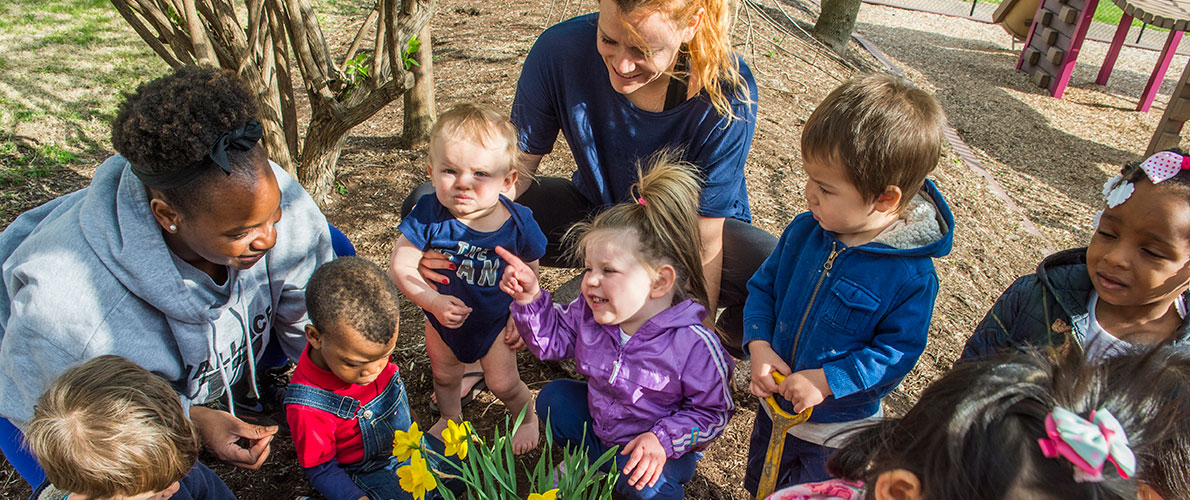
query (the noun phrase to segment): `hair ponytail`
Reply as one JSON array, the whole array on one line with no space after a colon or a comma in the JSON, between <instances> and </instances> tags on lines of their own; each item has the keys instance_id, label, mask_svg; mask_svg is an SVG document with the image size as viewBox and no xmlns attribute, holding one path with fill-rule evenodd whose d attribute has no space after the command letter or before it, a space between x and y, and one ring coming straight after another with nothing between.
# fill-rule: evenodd
<instances>
[{"instance_id":1,"label":"hair ponytail","mask_svg":"<svg viewBox=\"0 0 1190 500\"><path fill-rule=\"evenodd\" d=\"M732 94L745 100L751 98L747 94L747 86L739 71L737 58L731 49L732 7L729 0L691 0L681 14L675 12L675 19L688 19L701 8L704 10L702 24L686 47L690 62L690 72L707 92L716 111L730 120L737 118L732 112L731 103Z\"/></svg>"},{"instance_id":2,"label":"hair ponytail","mask_svg":"<svg viewBox=\"0 0 1190 500\"><path fill-rule=\"evenodd\" d=\"M701 245L697 209L701 184L694 167L689 163L678 161L678 151L666 148L650 156L644 165L638 164L639 183L635 187L636 201L618 204L599 214L593 221L574 225L565 237L573 261L582 262L586 244L591 236L604 230L626 230L635 232L639 242L638 255L646 266L654 268L669 264L675 268L675 300L690 298L706 306L708 302L707 288L702 268Z\"/></svg>"},{"instance_id":3,"label":"hair ponytail","mask_svg":"<svg viewBox=\"0 0 1190 500\"><path fill-rule=\"evenodd\" d=\"M750 100L747 84L739 71L738 60L731 48L731 31L733 23L733 0L614 0L622 13L629 13L642 9L661 12L667 15L679 26L686 26L701 9L703 13L701 23L691 41L682 48L690 63L688 73L693 76L707 93L716 111L730 120L738 118L732 111L731 101L733 97Z\"/></svg>"}]
</instances>

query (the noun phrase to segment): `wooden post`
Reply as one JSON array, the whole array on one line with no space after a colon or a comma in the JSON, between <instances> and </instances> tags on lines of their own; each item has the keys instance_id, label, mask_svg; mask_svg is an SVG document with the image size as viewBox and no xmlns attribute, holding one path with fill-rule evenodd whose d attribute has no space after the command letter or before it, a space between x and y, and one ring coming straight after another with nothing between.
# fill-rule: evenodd
<instances>
[{"instance_id":1,"label":"wooden post","mask_svg":"<svg viewBox=\"0 0 1190 500\"><path fill-rule=\"evenodd\" d=\"M1066 59L1060 67L1060 71L1050 94L1055 98L1061 98L1073 71L1080 50L1099 0L1086 0L1084 7L1069 48Z\"/></svg>"},{"instance_id":2,"label":"wooden post","mask_svg":"<svg viewBox=\"0 0 1190 500\"><path fill-rule=\"evenodd\" d=\"M1175 28L1170 30L1170 33L1167 38L1159 60L1152 73L1139 102L1137 107L1137 111L1146 112L1149 110L1154 99L1163 81L1166 72L1172 60L1178 45L1183 35L1183 32Z\"/></svg>"},{"instance_id":3,"label":"wooden post","mask_svg":"<svg viewBox=\"0 0 1190 500\"><path fill-rule=\"evenodd\" d=\"M1147 156L1163 150L1179 146L1181 138L1180 133L1184 123L1190 116L1190 86L1188 82L1190 78L1190 63L1184 70L1171 96L1170 101L1156 127L1145 154Z\"/></svg>"},{"instance_id":4,"label":"wooden post","mask_svg":"<svg viewBox=\"0 0 1190 500\"><path fill-rule=\"evenodd\" d=\"M1118 26L1096 80L1096 83L1100 85L1106 85L1111 73L1119 52L1124 42L1133 20L1133 16L1126 13L1122 15Z\"/></svg>"}]
</instances>

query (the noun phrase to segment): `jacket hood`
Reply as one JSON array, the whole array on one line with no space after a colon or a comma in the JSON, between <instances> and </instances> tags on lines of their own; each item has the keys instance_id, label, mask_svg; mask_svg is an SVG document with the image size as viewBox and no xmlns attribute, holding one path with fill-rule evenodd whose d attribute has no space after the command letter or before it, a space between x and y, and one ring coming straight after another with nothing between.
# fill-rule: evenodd
<instances>
[{"instance_id":1,"label":"jacket hood","mask_svg":"<svg viewBox=\"0 0 1190 500\"><path fill-rule=\"evenodd\" d=\"M704 306L691 299L687 299L659 313L642 325L632 336L645 340L656 337L671 329L702 325L702 321L706 314ZM618 326L610 325L610 329L618 329ZM585 300L580 295L577 300Z\"/></svg>"},{"instance_id":2,"label":"jacket hood","mask_svg":"<svg viewBox=\"0 0 1190 500\"><path fill-rule=\"evenodd\" d=\"M164 315L170 324L182 356L188 365L197 366L209 355L211 323L220 315L218 309L203 303L186 288L162 235L160 227L151 213L147 189L131 171L129 161L116 154L98 167L81 205L79 221L86 242L111 274L133 294Z\"/></svg>"},{"instance_id":3,"label":"jacket hood","mask_svg":"<svg viewBox=\"0 0 1190 500\"><path fill-rule=\"evenodd\" d=\"M873 241L855 248L866 252L904 256L924 256L936 258L950 254L953 244L954 219L948 205L933 182L926 178L921 190L904 210L901 221L893 227L877 236Z\"/></svg>"},{"instance_id":4,"label":"jacket hood","mask_svg":"<svg viewBox=\"0 0 1190 500\"><path fill-rule=\"evenodd\" d=\"M166 245L159 226L151 211L147 189L131 172L129 162L120 155L115 155L103 163L96 171L89 189L83 200L79 218L84 237L96 255L123 286L171 319L189 323L203 324L215 318L216 313L193 297L185 287Z\"/></svg>"},{"instance_id":5,"label":"jacket hood","mask_svg":"<svg viewBox=\"0 0 1190 500\"><path fill-rule=\"evenodd\" d=\"M1088 299L1094 288L1089 277L1086 265L1086 247L1063 250L1048 256L1038 265L1036 272L1039 280L1046 289L1053 295L1065 314L1072 317L1088 313L1086 307Z\"/></svg>"}]
</instances>

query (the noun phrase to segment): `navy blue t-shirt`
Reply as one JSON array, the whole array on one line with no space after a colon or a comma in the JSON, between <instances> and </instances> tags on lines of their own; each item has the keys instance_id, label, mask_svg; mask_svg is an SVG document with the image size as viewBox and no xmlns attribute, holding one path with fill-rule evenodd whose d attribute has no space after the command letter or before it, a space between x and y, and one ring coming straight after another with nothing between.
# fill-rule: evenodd
<instances>
[{"instance_id":1,"label":"navy blue t-shirt","mask_svg":"<svg viewBox=\"0 0 1190 500\"><path fill-rule=\"evenodd\" d=\"M456 267L455 271L443 270L449 280L450 284L437 284L438 292L456 297L473 309L459 329L445 328L432 313L425 316L461 362L470 363L482 358L505 325L510 312L511 296L499 289L499 283L507 263L494 252L496 245L505 248L526 262L538 260L544 255L547 240L528 208L518 204L501 195L500 202L507 208L511 215L501 228L491 232L476 231L455 218L438 200L434 192L421 197L408 216L401 222L398 229L411 244L424 251L430 249L443 253Z\"/></svg>"},{"instance_id":2,"label":"navy blue t-shirt","mask_svg":"<svg viewBox=\"0 0 1190 500\"><path fill-rule=\"evenodd\" d=\"M561 130L574 155L577 169L572 179L576 186L592 204L605 206L632 200L631 187L637 181L636 164L663 148L675 146L684 150L682 159L699 167L703 182L698 214L708 217L728 217L750 222L744 166L752 141L756 123L757 89L749 68L738 58L740 73L747 85L749 95L746 102L730 91L733 120L716 112L705 91L670 110L655 112L641 110L611 87L606 66L597 50L596 41L598 13L575 18L556 24L542 33L527 57L519 80L510 118L519 131L520 149L531 154L548 154L552 149Z\"/></svg>"}]
</instances>

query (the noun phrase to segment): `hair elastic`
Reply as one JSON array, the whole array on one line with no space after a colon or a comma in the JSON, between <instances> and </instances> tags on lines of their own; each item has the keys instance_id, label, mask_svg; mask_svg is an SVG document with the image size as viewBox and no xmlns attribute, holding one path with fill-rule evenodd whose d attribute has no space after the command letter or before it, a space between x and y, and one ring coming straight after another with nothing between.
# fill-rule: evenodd
<instances>
[{"instance_id":1,"label":"hair elastic","mask_svg":"<svg viewBox=\"0 0 1190 500\"><path fill-rule=\"evenodd\" d=\"M1127 435L1119 422L1107 409L1101 408L1091 413L1089 420L1061 407L1054 407L1053 411L1045 417L1046 437L1037 440L1044 456L1048 458L1064 457L1075 466L1074 479L1078 482L1099 482L1104 480L1103 471L1106 462L1111 461L1122 478L1129 478L1135 473L1136 459L1129 445Z\"/></svg>"},{"instance_id":2,"label":"hair elastic","mask_svg":"<svg viewBox=\"0 0 1190 500\"><path fill-rule=\"evenodd\" d=\"M646 200L642 197L640 197L636 199L637 203L643 206L645 206L647 205Z\"/></svg>"},{"instance_id":3,"label":"hair elastic","mask_svg":"<svg viewBox=\"0 0 1190 500\"><path fill-rule=\"evenodd\" d=\"M230 162L227 152L228 148L243 151L248 151L259 141L263 133L263 128L260 122L256 120L248 120L244 126L221 134L215 141L204 160L209 159L211 163L217 166L227 175L231 175ZM144 185L161 189L170 189L182 186L193 180L206 171L211 164L201 160L193 165L165 172L153 172L147 171L135 164L131 165L131 170Z\"/></svg>"},{"instance_id":4,"label":"hair elastic","mask_svg":"<svg viewBox=\"0 0 1190 500\"><path fill-rule=\"evenodd\" d=\"M1183 170L1190 169L1190 158L1171 151L1164 151L1155 154L1146 159L1139 167L1154 185L1175 176ZM1117 175L1108 180L1104 185L1103 194L1109 208L1114 208L1128 199L1134 191L1134 184L1124 179L1122 175Z\"/></svg>"}]
</instances>

